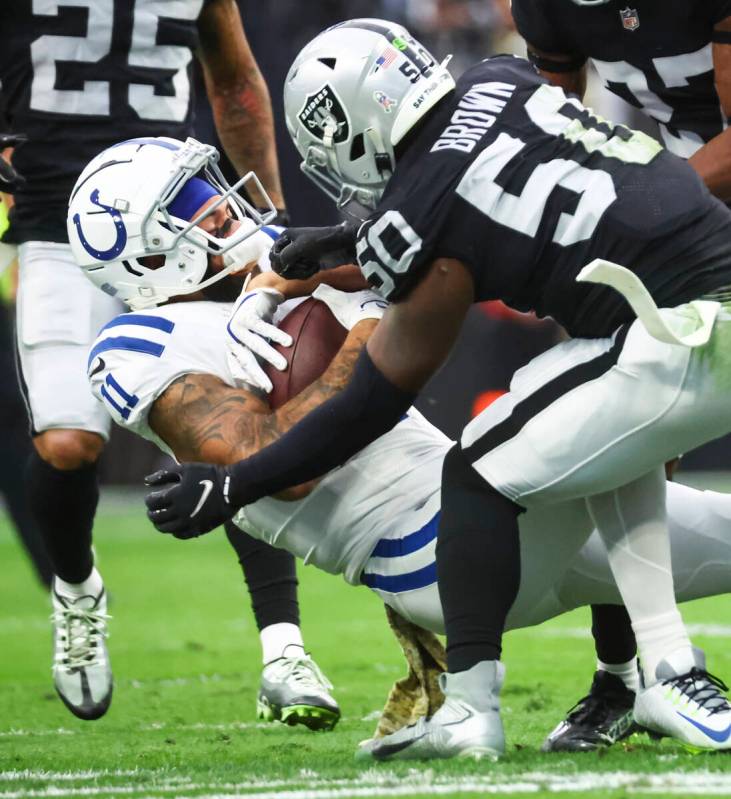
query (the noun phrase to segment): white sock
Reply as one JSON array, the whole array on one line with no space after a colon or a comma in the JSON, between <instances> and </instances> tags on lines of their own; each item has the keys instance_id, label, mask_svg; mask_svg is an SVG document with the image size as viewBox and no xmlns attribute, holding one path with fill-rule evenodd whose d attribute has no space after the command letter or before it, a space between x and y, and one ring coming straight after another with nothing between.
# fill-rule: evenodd
<instances>
[{"instance_id":1,"label":"white sock","mask_svg":"<svg viewBox=\"0 0 731 799\"><path fill-rule=\"evenodd\" d=\"M621 679L625 686L630 690L636 693L639 688L639 674L636 657L625 663L617 664L607 664L597 659L597 670L605 671L616 676Z\"/></svg>"},{"instance_id":2,"label":"white sock","mask_svg":"<svg viewBox=\"0 0 731 799\"><path fill-rule=\"evenodd\" d=\"M693 660L692 647L679 611L674 611L655 617L632 623L640 655L645 685L649 687L657 682L655 674L659 662L673 653L692 664Z\"/></svg>"},{"instance_id":3,"label":"white sock","mask_svg":"<svg viewBox=\"0 0 731 799\"><path fill-rule=\"evenodd\" d=\"M304 645L300 629L297 625L289 623L276 623L263 628L260 633L260 638L262 649L262 657L264 665L284 656L289 657L304 653Z\"/></svg>"},{"instance_id":4,"label":"white sock","mask_svg":"<svg viewBox=\"0 0 731 799\"><path fill-rule=\"evenodd\" d=\"M81 583L67 583L56 575L54 585L57 593L71 599L76 599L82 596L90 596L97 597L101 592L103 588L103 582L101 576L95 567L93 567L89 577Z\"/></svg>"},{"instance_id":5,"label":"white sock","mask_svg":"<svg viewBox=\"0 0 731 799\"><path fill-rule=\"evenodd\" d=\"M666 482L662 466L617 490L587 498L587 505L607 550L611 570L632 622L646 686L656 683L655 670L659 662L675 650L687 648L691 652L691 644L676 605L666 513Z\"/></svg>"}]
</instances>

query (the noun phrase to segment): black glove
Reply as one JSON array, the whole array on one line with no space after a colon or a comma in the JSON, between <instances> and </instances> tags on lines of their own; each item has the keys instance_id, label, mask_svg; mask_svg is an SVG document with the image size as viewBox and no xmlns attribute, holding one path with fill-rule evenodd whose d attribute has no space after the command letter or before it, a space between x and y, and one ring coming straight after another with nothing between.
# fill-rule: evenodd
<instances>
[{"instance_id":1,"label":"black glove","mask_svg":"<svg viewBox=\"0 0 731 799\"><path fill-rule=\"evenodd\" d=\"M229 504L227 496L227 473L224 467L197 463L172 466L145 477L145 483L156 489L146 495L147 516L161 533L169 533L180 539L192 538L211 531L232 517L238 509Z\"/></svg>"},{"instance_id":2,"label":"black glove","mask_svg":"<svg viewBox=\"0 0 731 799\"><path fill-rule=\"evenodd\" d=\"M322 268L321 258L336 252L342 252L340 263L352 263L356 261L355 243L358 225L354 223L344 222L338 225L327 227L289 228L276 240L270 252L270 262L275 272L288 279L305 279L310 277Z\"/></svg>"},{"instance_id":3,"label":"black glove","mask_svg":"<svg viewBox=\"0 0 731 799\"><path fill-rule=\"evenodd\" d=\"M13 193L25 180L13 167L8 161L0 156L0 191L7 193ZM0 151L10 147L16 148L24 143L28 138L22 134L0 134Z\"/></svg>"}]
</instances>

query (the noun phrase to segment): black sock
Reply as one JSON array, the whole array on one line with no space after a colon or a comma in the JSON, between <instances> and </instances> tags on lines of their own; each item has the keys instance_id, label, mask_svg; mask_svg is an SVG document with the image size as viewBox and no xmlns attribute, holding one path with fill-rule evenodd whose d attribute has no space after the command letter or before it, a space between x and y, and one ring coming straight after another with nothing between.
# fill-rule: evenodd
<instances>
[{"instance_id":1,"label":"black sock","mask_svg":"<svg viewBox=\"0 0 731 799\"><path fill-rule=\"evenodd\" d=\"M28 461L27 478L27 489L32 510L44 542L54 573L68 583L80 583L88 578L93 568L93 557L91 549L93 522L99 498L96 463L77 470L59 470L46 463L34 449Z\"/></svg>"},{"instance_id":2,"label":"black sock","mask_svg":"<svg viewBox=\"0 0 731 799\"><path fill-rule=\"evenodd\" d=\"M276 623L290 623L299 626L300 620L297 593L297 582L295 558L288 552L271 546L246 534L231 521L224 525L228 539L237 553L246 581L257 626L259 630Z\"/></svg>"},{"instance_id":3,"label":"black sock","mask_svg":"<svg viewBox=\"0 0 731 799\"><path fill-rule=\"evenodd\" d=\"M520 551L517 518L522 508L497 492L475 472L457 444L448 453L444 463L442 485L442 507L436 551L439 594L444 614L447 643L447 660L449 673L468 670L480 661L499 659L506 616L517 595L520 579Z\"/></svg>"},{"instance_id":4,"label":"black sock","mask_svg":"<svg viewBox=\"0 0 731 799\"><path fill-rule=\"evenodd\" d=\"M636 642L629 615L624 605L592 605L592 634L594 638L597 656L600 661L607 664L623 664L635 658L637 654Z\"/></svg>"}]
</instances>

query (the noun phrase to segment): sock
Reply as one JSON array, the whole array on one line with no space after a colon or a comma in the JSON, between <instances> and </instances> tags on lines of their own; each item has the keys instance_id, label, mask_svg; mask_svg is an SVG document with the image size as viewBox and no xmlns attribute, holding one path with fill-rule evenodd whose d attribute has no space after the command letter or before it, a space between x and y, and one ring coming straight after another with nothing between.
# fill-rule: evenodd
<instances>
[{"instance_id":1,"label":"sock","mask_svg":"<svg viewBox=\"0 0 731 799\"><path fill-rule=\"evenodd\" d=\"M613 664L606 663L601 660L597 659L597 671L604 671L619 677L627 688L636 693L639 688L639 674L637 661L634 657L625 663Z\"/></svg>"},{"instance_id":2,"label":"sock","mask_svg":"<svg viewBox=\"0 0 731 799\"><path fill-rule=\"evenodd\" d=\"M633 622L633 628L636 636L641 659L641 664L645 685L650 686L658 681L655 675L657 667L661 660L680 650L684 651L684 658L691 663L693 659L692 646L690 642L682 619L678 610L674 610L668 613L652 618L645 619L639 622Z\"/></svg>"},{"instance_id":3,"label":"sock","mask_svg":"<svg viewBox=\"0 0 731 799\"><path fill-rule=\"evenodd\" d=\"M442 510L439 525L436 554L439 595L444 612L448 671L453 674L470 669L481 661L499 659L506 616L517 595L520 578L520 551L517 518L520 508L492 488L472 467L457 443L448 453L444 462L442 488Z\"/></svg>"},{"instance_id":4,"label":"sock","mask_svg":"<svg viewBox=\"0 0 731 799\"><path fill-rule=\"evenodd\" d=\"M663 468L659 468L616 490L587 498L587 505L607 550L610 567L625 606L631 618L646 684L656 683L655 672L657 664L674 650L686 648L691 652L691 644L676 605L674 590L666 512L666 484Z\"/></svg>"},{"instance_id":5,"label":"sock","mask_svg":"<svg viewBox=\"0 0 731 799\"><path fill-rule=\"evenodd\" d=\"M97 597L101 592L103 588L103 582L101 576L95 566L87 579L79 583L69 583L57 577L54 586L57 593L67 598L74 599L84 596L90 596Z\"/></svg>"},{"instance_id":6,"label":"sock","mask_svg":"<svg viewBox=\"0 0 731 799\"><path fill-rule=\"evenodd\" d=\"M224 525L228 539L237 553L249 592L253 611L259 631L274 624L285 623L298 627L300 622L297 592L297 580L295 559L289 552L271 546L246 534L231 521Z\"/></svg>"},{"instance_id":7,"label":"sock","mask_svg":"<svg viewBox=\"0 0 731 799\"><path fill-rule=\"evenodd\" d=\"M27 489L31 507L44 542L44 546L55 574L67 583L81 583L89 577L93 567L93 556L91 548L93 522L99 497L96 464L73 471L59 470L42 460L34 448L29 459L27 473Z\"/></svg>"},{"instance_id":8,"label":"sock","mask_svg":"<svg viewBox=\"0 0 731 799\"><path fill-rule=\"evenodd\" d=\"M303 641L299 627L290 623L276 623L263 628L260 632L260 638L262 649L262 661L265 665L278 658L300 656L305 653Z\"/></svg>"},{"instance_id":9,"label":"sock","mask_svg":"<svg viewBox=\"0 0 731 799\"><path fill-rule=\"evenodd\" d=\"M592 634L594 638L597 657L602 662L612 664L623 664L636 659L637 650L635 637L633 632L630 618L625 607L621 605L591 605L592 619Z\"/></svg>"}]
</instances>

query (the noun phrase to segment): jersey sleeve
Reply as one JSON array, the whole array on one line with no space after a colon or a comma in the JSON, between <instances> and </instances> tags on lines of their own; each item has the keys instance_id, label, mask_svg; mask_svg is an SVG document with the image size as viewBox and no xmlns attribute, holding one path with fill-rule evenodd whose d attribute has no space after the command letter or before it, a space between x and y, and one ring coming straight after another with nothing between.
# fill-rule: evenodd
<instances>
[{"instance_id":1,"label":"jersey sleeve","mask_svg":"<svg viewBox=\"0 0 731 799\"><path fill-rule=\"evenodd\" d=\"M387 300L396 301L404 296L412 286L417 283L424 269L433 259L430 241L418 233L407 220L401 210L391 209L372 217L363 224L359 231L356 244L356 253L361 270L368 281ZM428 230L428 223L423 226Z\"/></svg>"},{"instance_id":2,"label":"jersey sleeve","mask_svg":"<svg viewBox=\"0 0 731 799\"><path fill-rule=\"evenodd\" d=\"M116 423L161 446L161 442L148 427L148 415L155 401L173 381L189 371L182 359L176 359L171 344L175 323L163 317L143 314L123 314L104 328L90 350L88 361L88 377L92 393L100 400Z\"/></svg>"},{"instance_id":3,"label":"jersey sleeve","mask_svg":"<svg viewBox=\"0 0 731 799\"><path fill-rule=\"evenodd\" d=\"M712 16L711 20L714 25L723 20L731 16L731 0L715 0L709 5L711 6Z\"/></svg>"}]
</instances>

